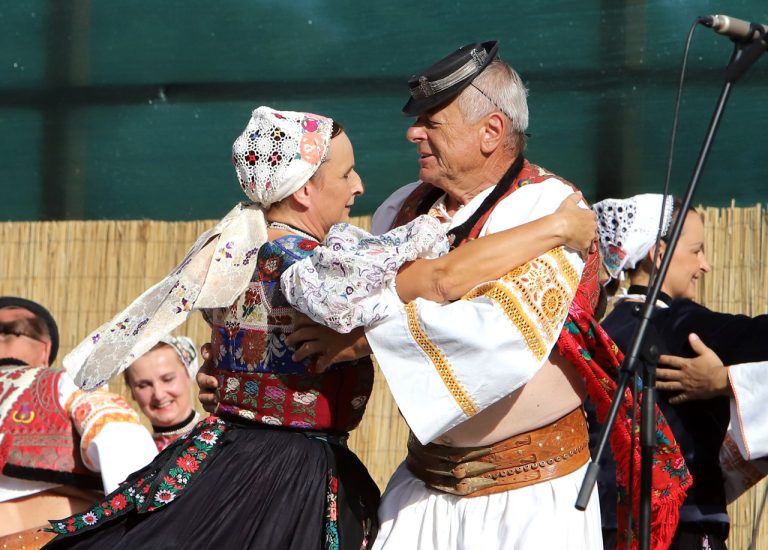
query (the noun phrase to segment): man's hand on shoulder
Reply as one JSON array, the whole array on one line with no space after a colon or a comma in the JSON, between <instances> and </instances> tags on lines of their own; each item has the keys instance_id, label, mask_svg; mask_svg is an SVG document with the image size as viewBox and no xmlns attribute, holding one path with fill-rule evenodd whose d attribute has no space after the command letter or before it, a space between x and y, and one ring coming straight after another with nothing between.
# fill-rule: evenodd
<instances>
[{"instance_id":1,"label":"man's hand on shoulder","mask_svg":"<svg viewBox=\"0 0 768 550\"><path fill-rule=\"evenodd\" d=\"M688 358L666 355L660 356L659 361L660 366L657 370L658 383L658 390L680 392L668 400L672 404L678 404L693 400L708 399L719 396L731 396L732 392L728 377L728 371L718 356L699 339L693 332L689 337L689 343L698 357Z\"/></svg>"}]
</instances>

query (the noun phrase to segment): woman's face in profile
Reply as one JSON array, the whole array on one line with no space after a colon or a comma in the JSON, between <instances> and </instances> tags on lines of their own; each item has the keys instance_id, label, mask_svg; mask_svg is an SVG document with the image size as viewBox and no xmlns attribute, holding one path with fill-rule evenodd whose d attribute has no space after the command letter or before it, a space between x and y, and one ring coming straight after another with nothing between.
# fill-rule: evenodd
<instances>
[{"instance_id":1,"label":"woman's face in profile","mask_svg":"<svg viewBox=\"0 0 768 550\"><path fill-rule=\"evenodd\" d=\"M673 298L685 298L694 299L696 295L696 285L700 277L711 269L707 261L704 250L704 225L699 215L694 212L688 212L683 227L679 241L675 249L662 289Z\"/></svg>"},{"instance_id":2,"label":"woman's face in profile","mask_svg":"<svg viewBox=\"0 0 768 550\"><path fill-rule=\"evenodd\" d=\"M135 361L128 370L128 383L134 398L141 410L149 419L153 426L162 427L170 426L183 422L192 410L191 385L192 381L180 358L173 348L167 344L148 352Z\"/></svg>"},{"instance_id":3,"label":"woman's face in profile","mask_svg":"<svg viewBox=\"0 0 768 550\"><path fill-rule=\"evenodd\" d=\"M361 179L355 170L355 159L352 144L344 131L331 140L327 160L323 163L309 182L316 192L313 199L315 214L318 218L323 230L327 232L333 224L349 220L349 214L357 196L361 195L364 189Z\"/></svg>"}]
</instances>

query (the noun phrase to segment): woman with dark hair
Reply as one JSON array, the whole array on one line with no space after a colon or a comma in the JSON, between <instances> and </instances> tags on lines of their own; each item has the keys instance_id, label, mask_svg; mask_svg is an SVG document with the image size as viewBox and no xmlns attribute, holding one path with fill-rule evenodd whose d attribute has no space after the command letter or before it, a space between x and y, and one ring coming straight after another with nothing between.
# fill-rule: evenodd
<instances>
[{"instance_id":1,"label":"woman with dark hair","mask_svg":"<svg viewBox=\"0 0 768 550\"><path fill-rule=\"evenodd\" d=\"M50 523L59 535L52 547L200 547L278 549L333 548L367 548L376 534L379 491L363 465L346 446L347 434L359 424L372 388L373 370L369 356L320 370L313 359L297 360L285 339L294 331L295 315L280 287L280 276L288 267L309 257L334 224L348 220L349 210L364 188L355 168L352 146L345 132L328 117L259 107L232 149L239 183L251 202L240 204L212 230L202 235L178 267L111 321L90 335L64 361L79 384L87 388L118 373L184 320L192 309L201 309L212 330L213 373L218 380L220 409L160 454L150 466L132 475L120 488L85 513ZM507 246L508 254L482 254L469 266L461 262L474 247L427 262L430 267L417 270L426 290L446 270L452 274L442 289L450 296L459 296L477 283L504 273L551 248L564 244L579 250L588 248L594 236L594 214L578 206L578 194L564 200L558 212L494 237L480 247ZM382 243L398 249L397 262L416 260L426 250L448 251L444 231L435 219L424 216L382 237ZM360 333L354 331L347 337L354 342Z\"/></svg>"},{"instance_id":2,"label":"woman with dark hair","mask_svg":"<svg viewBox=\"0 0 768 550\"><path fill-rule=\"evenodd\" d=\"M768 325L768 315L753 317L715 312L695 302L696 286L701 277L711 270L704 251L704 226L701 216L693 209L683 213L678 202L662 195L645 194L625 199L607 199L592 206L598 217L598 229L605 270L612 281L609 287L619 288L618 281L626 275L630 283L626 293L619 295L612 310L601 324L622 351L627 351L640 319L635 310L644 302L652 270L657 270L667 247L667 238L674 220L681 215L685 216L681 237L675 249L651 319L651 332L657 339L661 354L692 357L689 335L694 332L728 364L768 360L768 341L765 336ZM671 547L682 549L724 548L729 528L725 492L719 454L729 423L733 409L729 407L727 373L723 370L717 385L723 389L722 394L705 400L680 402L676 392L663 391L659 392L659 404L681 449L694 481L681 510L679 525ZM605 469L599 482L604 529L615 528L615 483L612 472ZM662 237L657 251L655 238L661 224ZM604 539L608 548L611 539L609 533Z\"/></svg>"}]
</instances>

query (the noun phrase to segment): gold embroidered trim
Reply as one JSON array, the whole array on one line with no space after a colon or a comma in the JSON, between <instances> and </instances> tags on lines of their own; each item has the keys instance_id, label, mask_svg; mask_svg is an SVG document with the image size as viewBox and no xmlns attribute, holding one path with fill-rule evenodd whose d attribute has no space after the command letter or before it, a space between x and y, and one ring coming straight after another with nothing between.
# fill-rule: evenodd
<instances>
[{"instance_id":1,"label":"gold embroidered trim","mask_svg":"<svg viewBox=\"0 0 768 550\"><path fill-rule=\"evenodd\" d=\"M479 286L463 298L471 300L483 295L499 305L523 337L528 348L537 360L542 360L546 355L550 344L554 343L557 337L554 330L565 317L571 300L578 286L579 275L568 260L561 246L515 269L499 280Z\"/></svg>"},{"instance_id":2,"label":"gold embroidered trim","mask_svg":"<svg viewBox=\"0 0 768 550\"><path fill-rule=\"evenodd\" d=\"M564 249L562 246L551 250L548 254L551 254L554 258L557 264L557 266L569 286L574 294L578 287L581 277L574 268L565 255Z\"/></svg>"},{"instance_id":3,"label":"gold embroidered trim","mask_svg":"<svg viewBox=\"0 0 768 550\"><path fill-rule=\"evenodd\" d=\"M424 332L418 319L416 306L415 302L409 302L405 307L409 329L413 338L432 362L439 376L463 412L468 416L474 416L477 412L477 406L466 390L456 377L447 359L440 349L432 342Z\"/></svg>"},{"instance_id":4,"label":"gold embroidered trim","mask_svg":"<svg viewBox=\"0 0 768 550\"><path fill-rule=\"evenodd\" d=\"M528 348L537 360L543 360L547 354L548 348L540 332L533 321L526 315L521 304L514 294L505 286L501 284L496 284L485 296L490 300L497 303L502 309L515 327L519 330L525 341Z\"/></svg>"}]
</instances>

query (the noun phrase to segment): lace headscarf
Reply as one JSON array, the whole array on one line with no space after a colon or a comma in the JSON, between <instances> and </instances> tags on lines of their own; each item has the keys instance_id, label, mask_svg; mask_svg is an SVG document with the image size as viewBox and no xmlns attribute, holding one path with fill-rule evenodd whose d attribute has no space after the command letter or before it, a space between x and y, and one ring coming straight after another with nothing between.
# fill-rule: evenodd
<instances>
[{"instance_id":1,"label":"lace headscarf","mask_svg":"<svg viewBox=\"0 0 768 550\"><path fill-rule=\"evenodd\" d=\"M597 216L600 250L604 267L611 278L620 278L622 271L626 269L632 269L646 256L656 240L663 209L662 237L667 235L670 227L673 210L673 197L659 194L642 194L625 199L606 199L596 203L591 207Z\"/></svg>"},{"instance_id":2,"label":"lace headscarf","mask_svg":"<svg viewBox=\"0 0 768 550\"><path fill-rule=\"evenodd\" d=\"M229 307L246 288L254 272L256 254L267 238L265 209L295 192L307 182L325 159L330 144L333 120L309 113L276 110L263 106L254 110L246 128L233 144L233 160L240 185L251 202L238 204L213 228L200 236L181 262L167 277L145 292L123 311L93 332L64 358L64 366L79 386L85 389L94 389L126 369L133 361L151 348L185 320L194 309Z\"/></svg>"},{"instance_id":3,"label":"lace headscarf","mask_svg":"<svg viewBox=\"0 0 768 550\"><path fill-rule=\"evenodd\" d=\"M178 356L191 378L195 377L199 368L198 356L196 348L193 341L189 337L181 336L166 335L161 337L159 341L170 346Z\"/></svg>"}]
</instances>

